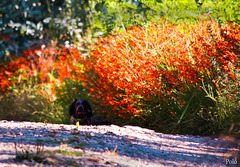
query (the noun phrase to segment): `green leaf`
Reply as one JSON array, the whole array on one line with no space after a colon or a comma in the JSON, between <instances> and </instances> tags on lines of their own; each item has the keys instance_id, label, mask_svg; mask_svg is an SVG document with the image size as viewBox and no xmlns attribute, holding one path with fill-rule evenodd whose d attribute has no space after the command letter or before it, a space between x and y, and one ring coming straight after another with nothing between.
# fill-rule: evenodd
<instances>
[{"instance_id":1,"label":"green leaf","mask_svg":"<svg viewBox=\"0 0 240 167\"><path fill-rule=\"evenodd\" d=\"M124 3L124 6L134 9L136 9L138 8L134 5L130 3Z\"/></svg>"},{"instance_id":2,"label":"green leaf","mask_svg":"<svg viewBox=\"0 0 240 167\"><path fill-rule=\"evenodd\" d=\"M20 31L21 36L22 35L24 34L24 30L22 28Z\"/></svg>"},{"instance_id":3,"label":"green leaf","mask_svg":"<svg viewBox=\"0 0 240 167\"><path fill-rule=\"evenodd\" d=\"M103 29L103 23L101 21L97 20L95 20L95 26L98 28Z\"/></svg>"}]
</instances>

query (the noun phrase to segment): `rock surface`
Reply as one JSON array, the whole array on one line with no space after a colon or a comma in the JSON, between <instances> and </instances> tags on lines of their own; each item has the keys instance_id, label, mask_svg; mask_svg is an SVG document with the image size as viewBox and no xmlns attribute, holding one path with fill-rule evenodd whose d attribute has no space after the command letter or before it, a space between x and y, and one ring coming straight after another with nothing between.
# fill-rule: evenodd
<instances>
[{"instance_id":1,"label":"rock surface","mask_svg":"<svg viewBox=\"0 0 240 167\"><path fill-rule=\"evenodd\" d=\"M115 125L107 126L80 126L77 128L73 125L51 124L28 122L22 122L6 121L0 121L0 166L78 166L103 167L107 166L124 167L141 167L150 166L148 167L171 166L177 167L186 166L201 166L222 167L230 165L238 167L239 163L234 155L239 154L239 150L235 144L217 138L203 137L187 135L174 135L158 133L152 130L142 128L133 126L128 126L120 127Z\"/></svg>"}]
</instances>

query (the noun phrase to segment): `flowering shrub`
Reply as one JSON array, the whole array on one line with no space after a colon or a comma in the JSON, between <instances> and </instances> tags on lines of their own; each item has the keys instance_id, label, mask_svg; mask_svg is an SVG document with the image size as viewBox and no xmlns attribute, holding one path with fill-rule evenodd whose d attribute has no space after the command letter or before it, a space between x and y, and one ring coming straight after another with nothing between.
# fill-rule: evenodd
<instances>
[{"instance_id":1,"label":"flowering shrub","mask_svg":"<svg viewBox=\"0 0 240 167\"><path fill-rule=\"evenodd\" d=\"M55 94L55 87L61 85L65 80L67 78L74 80L77 78L80 79L79 74L81 74L83 68L80 62L82 58L78 51L75 49L62 49L51 47L43 49L38 49L34 48L32 52L31 48L24 52L23 56L19 58L12 58L12 61L7 64L0 64L0 75L1 73L0 79L1 93L8 93L9 89L18 88L20 85L25 84L34 85L38 85L41 93L43 88L49 87L48 94Z\"/></svg>"},{"instance_id":2,"label":"flowering shrub","mask_svg":"<svg viewBox=\"0 0 240 167\"><path fill-rule=\"evenodd\" d=\"M82 57L76 49L66 49L68 48L61 49L56 47L40 48L36 48L28 49L20 58L12 57L10 62L4 64L0 64L0 102L1 100L0 110L6 111L8 114L1 114L0 119L43 121L59 123L68 123L69 121L66 112L70 102L82 92L82 96L86 96L80 81L82 70L83 68L81 64ZM11 110L9 110L9 106L11 106Z\"/></svg>"},{"instance_id":3,"label":"flowering shrub","mask_svg":"<svg viewBox=\"0 0 240 167\"><path fill-rule=\"evenodd\" d=\"M104 38L99 38L97 43L87 58L82 55L75 49L60 48L56 47L38 48L29 49L19 58L14 58L7 64L0 64L0 81L1 93L7 93L13 90L22 89L21 85L34 86L34 88L38 88L41 95L47 95L50 102L56 100L65 110L68 106L70 101L77 96L81 96L86 99L88 95L85 91L82 95L78 94L84 91L84 85L89 90L91 99L94 103L94 108L105 114L110 118L131 118L151 113L153 110L157 112L164 111L167 115L168 121L178 126L185 114L191 119L191 113L185 113L190 107L189 103L195 103L191 108L195 108L191 126L194 130L192 123L200 117L196 117L198 111L203 118L208 121L212 121L212 116L201 114L198 107L203 104L201 99L193 99L194 95L188 93L189 90L198 90L201 97L207 95L201 89L202 81L214 85L220 93L224 88L220 78L227 78L227 82L238 79L236 69L239 65L237 55L240 55L240 26L227 25L221 27L215 22L207 20L199 20L198 24L192 25L184 23L177 25L173 25L169 23L158 24L154 23L150 24L148 28L133 27L129 29L123 34L118 34ZM155 115L151 122L162 122ZM204 110L209 111L208 105L203 107ZM231 99L232 94L225 96ZM232 98L235 104L237 98ZM220 115L218 117L220 124L221 122ZM198 123L202 126L202 121Z\"/></svg>"},{"instance_id":4,"label":"flowering shrub","mask_svg":"<svg viewBox=\"0 0 240 167\"><path fill-rule=\"evenodd\" d=\"M147 28L134 27L130 29L124 34L116 36L109 36L106 38L99 38L98 43L92 51L90 55L91 59L85 62L86 71L85 76L88 82L91 94L95 101L104 107L101 110L108 113L109 117L116 115L126 118L129 114L133 116L143 112L144 106L153 96L157 96L152 103L157 103L158 100L166 98L166 95L171 95L175 98L174 91L180 93L186 91L186 87L200 87L202 79L212 79L216 78L219 70L224 71L234 80L235 78L232 72L235 68L237 59L236 55L240 55L240 36L239 31L240 25L236 28L229 26L219 27L216 22L205 20L201 20L198 24L194 25L185 24L173 25L169 23L162 25L153 23ZM184 105L187 102L182 99L177 99Z\"/></svg>"}]
</instances>

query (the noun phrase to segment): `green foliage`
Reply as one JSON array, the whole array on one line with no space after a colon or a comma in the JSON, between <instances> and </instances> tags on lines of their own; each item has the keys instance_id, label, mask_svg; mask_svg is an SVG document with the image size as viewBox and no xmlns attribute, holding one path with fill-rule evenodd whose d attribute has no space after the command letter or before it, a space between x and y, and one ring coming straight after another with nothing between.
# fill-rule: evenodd
<instances>
[{"instance_id":1,"label":"green foliage","mask_svg":"<svg viewBox=\"0 0 240 167\"><path fill-rule=\"evenodd\" d=\"M108 35L112 30L117 31L126 31L127 28L134 26L139 26L146 25L150 20L149 21L147 15L147 11L148 9L144 7L146 6L141 6L136 3L133 3L130 1L107 0L103 3L105 7L102 9L97 11L93 16L93 17L96 22L95 21L95 26L101 30L102 30L105 35ZM151 11L152 13L153 15L153 11Z\"/></svg>"},{"instance_id":2,"label":"green foliage","mask_svg":"<svg viewBox=\"0 0 240 167\"><path fill-rule=\"evenodd\" d=\"M165 105L161 103L161 107L157 108L150 113L146 118L145 125L142 126L150 127L153 129L167 133L187 134L202 135L218 135L224 132L230 134L234 135L234 134L238 135L239 123L240 115L239 117L240 103L240 94L239 90L240 84L239 79L239 70L235 71L236 80L234 81L225 75L218 75L219 79L217 84L219 84L220 89L217 89L216 85L212 82L208 80L204 81L201 89L189 90L185 92L186 93L181 92L182 95L178 94L173 94L177 97L189 102L187 104L183 105L179 103L169 96L167 101L169 102ZM165 111L174 111L173 115L171 116Z\"/></svg>"},{"instance_id":3,"label":"green foliage","mask_svg":"<svg viewBox=\"0 0 240 167\"><path fill-rule=\"evenodd\" d=\"M225 24L229 21L232 21L239 24L240 22L240 1L228 0L205 0L203 3L202 7L201 5L201 10L205 13L206 13L210 14L212 18L217 20L218 21L221 26L221 24Z\"/></svg>"},{"instance_id":4,"label":"green foliage","mask_svg":"<svg viewBox=\"0 0 240 167\"><path fill-rule=\"evenodd\" d=\"M56 95L58 100L56 100L57 103L58 101L60 105L64 106L68 105L73 102L73 100L80 98L85 99L89 98L88 97L88 93L87 93L85 88L81 83L80 81L73 81L70 79L66 79L64 83L60 86L56 88Z\"/></svg>"},{"instance_id":5,"label":"green foliage","mask_svg":"<svg viewBox=\"0 0 240 167\"><path fill-rule=\"evenodd\" d=\"M204 18L208 17L217 21L221 24L226 24L228 20L239 24L240 16L240 2L231 0L183 0L179 1L165 0L145 0L135 1L125 0L121 1L115 0L96 0L98 1L72 0L47 1L37 0L24 1L18 0L11 1L0 1L0 57L1 61L11 54L17 55L25 49L36 45L47 44L52 40L56 41L59 45L62 44L69 47L74 45L86 52L87 44L93 42L92 38L101 36L111 34L113 30L118 31L124 31L128 28L136 25L141 26L146 26L150 22L158 22L163 15L169 22L176 23L183 22L196 23L198 18Z\"/></svg>"},{"instance_id":6,"label":"green foliage","mask_svg":"<svg viewBox=\"0 0 240 167\"><path fill-rule=\"evenodd\" d=\"M54 154L58 153L64 155L71 155L72 156L73 155L78 156L82 156L83 153L78 151L74 151L62 150L55 150L53 151L45 151L48 153Z\"/></svg>"},{"instance_id":7,"label":"green foliage","mask_svg":"<svg viewBox=\"0 0 240 167\"><path fill-rule=\"evenodd\" d=\"M219 24L226 24L228 20L229 21L232 21L236 23L240 23L240 1L228 0L183 0L179 1L167 0L162 0L161 2L149 0L141 0L139 1L145 4L156 12L155 15L158 16L163 12L165 18L169 21L173 23L187 22L192 23L197 22L198 17L199 18L205 18L206 16L219 22ZM156 20L157 18L153 16L149 16L152 18Z\"/></svg>"},{"instance_id":8,"label":"green foliage","mask_svg":"<svg viewBox=\"0 0 240 167\"><path fill-rule=\"evenodd\" d=\"M88 94L85 88L80 81L73 81L70 79L66 79L64 83L60 86L56 88L56 95L57 99L53 102L57 105L62 107L60 108L62 109L64 114L66 118L64 122L67 123L69 123L70 117L68 113L70 104L76 99L82 98L83 99L88 99Z\"/></svg>"},{"instance_id":9,"label":"green foliage","mask_svg":"<svg viewBox=\"0 0 240 167\"><path fill-rule=\"evenodd\" d=\"M72 2L73 7L72 5L71 7L69 3L67 0L66 7L60 7L60 13L55 17L51 16L47 17L43 20L43 23L46 24L47 28L47 33L50 39L54 40L59 46L62 45L69 47L73 44L80 44L76 46L80 46L85 42L83 38L83 37L86 27L88 24L88 20L86 20L87 16L83 14L86 14L85 9L85 5L79 8L84 9L81 11L77 10L80 4L83 4L78 2L78 6L76 3Z\"/></svg>"},{"instance_id":10,"label":"green foliage","mask_svg":"<svg viewBox=\"0 0 240 167\"><path fill-rule=\"evenodd\" d=\"M239 89L240 85L240 73L239 69L235 71L236 80L234 81L230 79L227 75L219 75L219 80L218 78L217 84L219 84L219 89L217 89L209 84L207 87L203 86L203 89L206 93L206 97L212 100L212 101L215 105L212 107L205 108L203 107L198 113L203 119L209 122L211 122L211 128L215 132L217 132L229 129L232 124L239 126L239 122L240 116L239 117L240 105L240 93ZM233 130L236 132L236 129Z\"/></svg>"},{"instance_id":11,"label":"green foliage","mask_svg":"<svg viewBox=\"0 0 240 167\"><path fill-rule=\"evenodd\" d=\"M19 161L21 162L25 160L27 160L33 162L41 163L45 164L49 162L45 159L46 158L38 154L31 154L27 149L25 153L17 154L15 159L17 160L15 161Z\"/></svg>"},{"instance_id":12,"label":"green foliage","mask_svg":"<svg viewBox=\"0 0 240 167\"><path fill-rule=\"evenodd\" d=\"M155 12L145 5L141 3L128 1L128 0L121 1L115 0L104 0L92 1L75 0L71 1L66 1L66 6L61 13L60 17L69 18L69 22L74 20L74 23L80 22L82 33L76 33L80 31L76 27L71 24L65 25L68 29L70 25L72 29L71 36L74 42L74 43L79 42L87 42L82 38L86 39L86 37L84 36L97 37L110 34L113 30L118 31L124 31L128 28L137 25L141 26L147 24L152 19L148 15L154 16ZM159 18L163 15L160 15L156 18Z\"/></svg>"},{"instance_id":13,"label":"green foliage","mask_svg":"<svg viewBox=\"0 0 240 167\"><path fill-rule=\"evenodd\" d=\"M24 1L20 0L14 0L8 1L4 0L0 2L0 62L7 57L4 57L10 55L15 55L19 56L20 52L37 44L42 44L40 43L47 42L43 38L45 27L43 23L43 19L49 15L47 10L48 2L51 4L49 1L35 0ZM52 6L52 10L56 11L57 6ZM60 2L63 0L59 1Z\"/></svg>"},{"instance_id":14,"label":"green foliage","mask_svg":"<svg viewBox=\"0 0 240 167\"><path fill-rule=\"evenodd\" d=\"M205 97L204 91L196 88L190 88L186 85L182 85L186 87L186 91L182 91L172 90L171 95L166 94L163 98L159 98L154 96L152 98L149 102L149 106L148 111L143 117L144 121L138 121L139 118L134 118L131 123L156 130L165 133L182 134L205 135L209 135L213 133L213 131L209 131L210 123L197 114L201 107L201 106L208 107L214 106L214 103L209 99ZM158 99L157 103L154 103L154 99ZM182 104L181 100L187 102Z\"/></svg>"},{"instance_id":15,"label":"green foliage","mask_svg":"<svg viewBox=\"0 0 240 167\"><path fill-rule=\"evenodd\" d=\"M26 149L22 148L22 143L19 147L15 141L15 146L16 156L15 160L18 161L23 162L21 161L27 160L33 162L42 163L44 164L49 163L46 158L42 155L41 154L43 153L44 149L44 143L43 145L42 141L37 141L36 146L35 144L36 150L36 152L33 152ZM20 147L20 149L22 150L18 151Z\"/></svg>"},{"instance_id":16,"label":"green foliage","mask_svg":"<svg viewBox=\"0 0 240 167\"><path fill-rule=\"evenodd\" d=\"M1 112L0 115L0 119L12 120L21 121L37 121L44 122L61 123L65 117L62 112L58 109L58 106L54 105L49 101L47 96L41 95L40 95L38 91L38 87L24 87L24 86L20 89L15 89L14 88L12 92L5 95L1 95L0 98L0 108Z\"/></svg>"},{"instance_id":17,"label":"green foliage","mask_svg":"<svg viewBox=\"0 0 240 167\"><path fill-rule=\"evenodd\" d=\"M211 0L183 0L179 1L165 0L162 1L158 0L153 1L149 0L132 1L128 0L119 1L117 0L104 0L92 1L75 0L71 1L66 1L66 5L57 19L60 21L55 22L52 20L51 24L58 25L57 22L61 22L60 18L64 19L68 18L64 27L59 29L59 34L66 31L65 35L68 34L64 40L72 39L72 44L87 43L92 43L93 38L101 36L106 36L112 33L112 31L126 31L127 28L135 26L147 26L149 22L160 22L162 17L166 18L166 21L176 24L183 22L193 23L197 23L199 18L209 18L215 20L221 25L225 24L229 21L233 21L235 23L239 23L240 18L239 11L240 2L229 0L226 1L222 0L215 1ZM81 27L76 26L81 24ZM63 30L68 29L68 31Z\"/></svg>"}]
</instances>

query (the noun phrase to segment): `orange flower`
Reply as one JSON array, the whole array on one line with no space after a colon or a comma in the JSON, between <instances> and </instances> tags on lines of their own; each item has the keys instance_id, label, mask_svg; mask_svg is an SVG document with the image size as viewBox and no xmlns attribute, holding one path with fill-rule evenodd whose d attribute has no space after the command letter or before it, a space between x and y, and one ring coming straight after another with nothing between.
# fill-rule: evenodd
<instances>
[{"instance_id":1,"label":"orange flower","mask_svg":"<svg viewBox=\"0 0 240 167\"><path fill-rule=\"evenodd\" d=\"M214 69L212 63L208 58L213 58L222 64L222 69L229 71L228 63L227 59L234 63L236 51L231 51L226 47L232 45L232 43L228 43L221 36L220 28L215 22L204 20L196 25L182 24L175 26L169 23L163 26L153 23L147 30L139 27L133 27L128 29L126 34L118 34L117 38L112 36L99 38L99 42L95 47L90 54L91 60L85 64L87 73L92 71L95 76L93 80L90 76L88 81L93 87L98 88L98 97L103 100L106 100L105 95L112 96L121 101L121 104L132 104L127 106L129 113L134 113L138 106L134 105L138 100L135 96L140 97L144 100L149 100L153 94L157 94L161 97L164 92L171 96L171 89L176 89L180 91L184 91L183 84L187 84L190 86L201 85L201 79L205 76L214 76ZM216 30L217 41L212 41L212 36L209 32L209 28ZM117 104L112 102L104 104L110 106ZM124 91L123 97L118 95L120 91ZM89 73L85 75L87 81ZM169 86L163 87L166 82ZM182 31L186 27L188 31ZM236 33L239 35L239 31L233 31ZM94 79L98 80L93 82Z\"/></svg>"}]
</instances>

